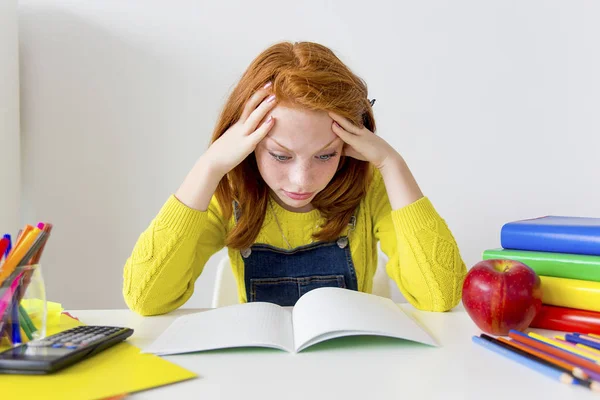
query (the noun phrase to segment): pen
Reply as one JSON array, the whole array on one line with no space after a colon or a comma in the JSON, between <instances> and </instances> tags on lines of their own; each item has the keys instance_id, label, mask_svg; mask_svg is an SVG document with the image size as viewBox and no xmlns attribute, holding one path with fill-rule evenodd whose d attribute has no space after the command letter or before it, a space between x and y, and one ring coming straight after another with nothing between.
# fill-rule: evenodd
<instances>
[{"instance_id":1,"label":"pen","mask_svg":"<svg viewBox=\"0 0 600 400\"><path fill-rule=\"evenodd\" d=\"M8 243L7 242L7 246L4 251L4 257L7 258L9 254L12 249L12 245L11 236L10 234L4 234L2 239L6 239Z\"/></svg>"},{"instance_id":2,"label":"pen","mask_svg":"<svg viewBox=\"0 0 600 400\"><path fill-rule=\"evenodd\" d=\"M6 254L8 254L10 245L10 240L5 237L1 239L0 240L0 261L4 256L8 257Z\"/></svg>"},{"instance_id":3,"label":"pen","mask_svg":"<svg viewBox=\"0 0 600 400\"><path fill-rule=\"evenodd\" d=\"M12 324L12 339L13 345L20 344L22 343L22 339L20 329L19 320L19 316L16 296L13 296L11 307L12 317L11 326Z\"/></svg>"}]
</instances>

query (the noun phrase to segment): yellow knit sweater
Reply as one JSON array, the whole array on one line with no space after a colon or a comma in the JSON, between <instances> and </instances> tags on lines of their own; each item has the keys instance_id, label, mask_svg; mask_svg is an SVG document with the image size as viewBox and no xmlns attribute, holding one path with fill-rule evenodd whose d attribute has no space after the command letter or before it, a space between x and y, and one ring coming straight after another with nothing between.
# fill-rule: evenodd
<instances>
[{"instance_id":1,"label":"yellow knit sweater","mask_svg":"<svg viewBox=\"0 0 600 400\"><path fill-rule=\"evenodd\" d=\"M424 197L401 209L392 211L383 180L379 172L375 171L374 179L358 210L355 230L350 235L350 249L360 291L371 292L377 261L377 241L381 243L381 249L389 258L386 269L406 299L418 309L433 311L446 311L457 305L461 298L461 289L466 269L453 235L428 198ZM209 258L224 246L224 239L234 223L233 218L226 222L214 195L207 211L190 209L171 195L148 228L142 233L125 265L123 292L126 303L133 310L142 315L151 315L167 313L181 306L192 296L195 282ZM315 228L322 220L318 210L302 213L289 212L272 201L277 218L286 237L293 247L309 244ZM271 211L268 207L264 223L256 241L283 248L287 247ZM247 302L244 282L244 264L239 251L229 249L228 253L237 282L240 302Z\"/></svg>"}]
</instances>

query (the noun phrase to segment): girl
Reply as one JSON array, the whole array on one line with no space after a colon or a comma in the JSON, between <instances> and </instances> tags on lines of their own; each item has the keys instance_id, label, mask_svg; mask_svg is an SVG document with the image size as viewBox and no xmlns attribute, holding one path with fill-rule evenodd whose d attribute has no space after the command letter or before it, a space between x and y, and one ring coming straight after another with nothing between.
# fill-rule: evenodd
<instances>
[{"instance_id":1,"label":"girl","mask_svg":"<svg viewBox=\"0 0 600 400\"><path fill-rule=\"evenodd\" d=\"M365 83L355 75L327 47L311 42L291 43L283 42L268 48L253 61L228 99L217 123L209 148L197 161L175 194L170 197L147 229L142 233L125 265L123 294L129 307L142 315L166 314L184 304L192 295L195 282L208 259L226 245L237 283L240 302L264 301L286 306L294 305L300 296L314 288L332 286L371 293L377 261L377 241L389 258L386 270L409 302L420 310L447 311L459 303L466 268L451 232L428 198L423 195L404 160L385 140L375 134L375 122Z\"/></svg>"}]
</instances>

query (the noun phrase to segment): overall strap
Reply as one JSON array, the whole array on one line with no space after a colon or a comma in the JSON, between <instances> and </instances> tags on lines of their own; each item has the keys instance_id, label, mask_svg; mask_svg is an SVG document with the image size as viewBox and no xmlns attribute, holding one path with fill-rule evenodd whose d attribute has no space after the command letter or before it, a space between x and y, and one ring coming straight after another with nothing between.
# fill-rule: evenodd
<instances>
[{"instance_id":1,"label":"overall strap","mask_svg":"<svg viewBox=\"0 0 600 400\"><path fill-rule=\"evenodd\" d=\"M356 219L357 210L355 210L349 221L347 231L345 235L338 238L336 242L337 242L338 247L342 248L346 248L348 246L349 240L348 238L351 232L355 229L356 225L357 217Z\"/></svg>"},{"instance_id":2,"label":"overall strap","mask_svg":"<svg viewBox=\"0 0 600 400\"><path fill-rule=\"evenodd\" d=\"M354 211L353 215L352 215L348 224L348 230L347 234L348 234L356 228L357 217L358 211L358 206Z\"/></svg>"}]
</instances>

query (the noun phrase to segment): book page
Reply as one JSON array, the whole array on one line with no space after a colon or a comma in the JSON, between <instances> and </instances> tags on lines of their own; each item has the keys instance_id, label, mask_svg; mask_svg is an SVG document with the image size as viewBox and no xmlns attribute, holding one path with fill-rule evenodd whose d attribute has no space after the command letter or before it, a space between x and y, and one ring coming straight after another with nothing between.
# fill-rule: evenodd
<instances>
[{"instance_id":1,"label":"book page","mask_svg":"<svg viewBox=\"0 0 600 400\"><path fill-rule=\"evenodd\" d=\"M340 288L321 288L310 291L299 299L293 310L293 322L296 351L300 351L312 345L329 339L346 336L361 335L376 335L400 338L437 346L435 339L415 321L405 314L403 310L390 299L369 294Z\"/></svg>"},{"instance_id":2,"label":"book page","mask_svg":"<svg viewBox=\"0 0 600 400\"><path fill-rule=\"evenodd\" d=\"M269 303L256 302L234 305L178 317L152 344L143 350L144 353L151 353L159 355L175 354L234 347L269 347L294 352L291 312L277 305Z\"/></svg>"}]
</instances>

